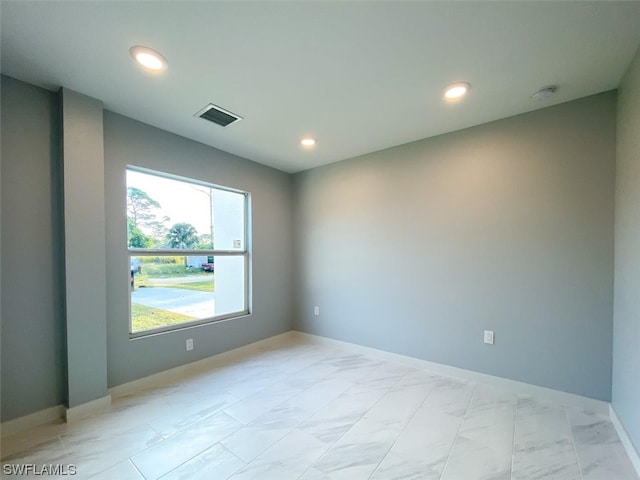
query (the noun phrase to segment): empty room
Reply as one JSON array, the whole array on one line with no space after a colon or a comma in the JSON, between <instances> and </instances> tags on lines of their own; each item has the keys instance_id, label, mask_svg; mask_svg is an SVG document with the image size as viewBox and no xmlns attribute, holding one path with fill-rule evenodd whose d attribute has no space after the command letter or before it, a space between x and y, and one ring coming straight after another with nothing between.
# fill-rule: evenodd
<instances>
[{"instance_id":1,"label":"empty room","mask_svg":"<svg viewBox=\"0 0 640 480\"><path fill-rule=\"evenodd\" d=\"M0 237L1 260L0 389L2 478L289 480L640 480L640 1L9 1L1 0Z\"/></svg>"}]
</instances>

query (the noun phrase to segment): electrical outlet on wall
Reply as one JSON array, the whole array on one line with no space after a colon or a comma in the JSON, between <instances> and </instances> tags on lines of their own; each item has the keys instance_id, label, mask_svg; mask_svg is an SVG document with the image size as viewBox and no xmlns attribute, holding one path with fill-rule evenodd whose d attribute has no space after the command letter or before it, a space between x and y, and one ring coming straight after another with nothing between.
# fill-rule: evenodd
<instances>
[{"instance_id":1,"label":"electrical outlet on wall","mask_svg":"<svg viewBox=\"0 0 640 480\"><path fill-rule=\"evenodd\" d=\"M189 351L193 350L194 346L193 341L193 339L187 339L186 342L186 350Z\"/></svg>"},{"instance_id":2,"label":"electrical outlet on wall","mask_svg":"<svg viewBox=\"0 0 640 480\"><path fill-rule=\"evenodd\" d=\"M485 330L484 333L484 343L487 344L494 344L494 331Z\"/></svg>"},{"instance_id":3,"label":"electrical outlet on wall","mask_svg":"<svg viewBox=\"0 0 640 480\"><path fill-rule=\"evenodd\" d=\"M319 316L320 314L320 310L319 306L314 306L314 316Z\"/></svg>"}]
</instances>

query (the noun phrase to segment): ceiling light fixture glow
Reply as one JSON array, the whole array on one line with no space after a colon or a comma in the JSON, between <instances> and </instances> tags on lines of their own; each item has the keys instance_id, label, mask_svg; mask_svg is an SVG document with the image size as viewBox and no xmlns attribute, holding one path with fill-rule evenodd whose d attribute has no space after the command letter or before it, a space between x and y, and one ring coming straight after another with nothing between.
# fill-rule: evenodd
<instances>
[{"instance_id":1,"label":"ceiling light fixture glow","mask_svg":"<svg viewBox=\"0 0 640 480\"><path fill-rule=\"evenodd\" d=\"M312 147L316 144L316 140L313 138L309 137L305 137L300 142L302 146L307 147Z\"/></svg>"},{"instance_id":2,"label":"ceiling light fixture glow","mask_svg":"<svg viewBox=\"0 0 640 480\"><path fill-rule=\"evenodd\" d=\"M544 101L552 97L557 91L558 87L554 85L552 85L541 89L532 95L532 98L538 101Z\"/></svg>"},{"instance_id":3,"label":"ceiling light fixture glow","mask_svg":"<svg viewBox=\"0 0 640 480\"><path fill-rule=\"evenodd\" d=\"M163 55L156 51L147 47L141 46L133 46L130 50L130 54L135 61L145 68L157 72L165 70L167 67L167 62Z\"/></svg>"},{"instance_id":4,"label":"ceiling light fixture glow","mask_svg":"<svg viewBox=\"0 0 640 480\"><path fill-rule=\"evenodd\" d=\"M468 91L471 87L470 83L464 82L457 82L447 86L445 90L444 95L445 99L451 101L458 100L465 96Z\"/></svg>"}]
</instances>

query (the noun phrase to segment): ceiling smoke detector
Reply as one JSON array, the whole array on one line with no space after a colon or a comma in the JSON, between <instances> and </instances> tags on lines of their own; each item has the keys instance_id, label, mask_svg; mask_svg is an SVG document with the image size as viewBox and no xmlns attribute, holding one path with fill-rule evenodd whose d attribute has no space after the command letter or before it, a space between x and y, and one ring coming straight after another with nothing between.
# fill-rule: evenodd
<instances>
[{"instance_id":1,"label":"ceiling smoke detector","mask_svg":"<svg viewBox=\"0 0 640 480\"><path fill-rule=\"evenodd\" d=\"M558 90L557 86L550 86L543 88L538 91L532 95L532 99L539 101L544 101L548 99L554 95L557 91Z\"/></svg>"}]
</instances>

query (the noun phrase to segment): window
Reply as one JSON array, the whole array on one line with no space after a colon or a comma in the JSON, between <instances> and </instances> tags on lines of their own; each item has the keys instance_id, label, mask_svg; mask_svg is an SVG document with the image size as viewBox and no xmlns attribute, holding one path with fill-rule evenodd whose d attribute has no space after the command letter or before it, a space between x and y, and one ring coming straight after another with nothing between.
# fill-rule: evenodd
<instances>
[{"instance_id":1,"label":"window","mask_svg":"<svg viewBox=\"0 0 640 480\"><path fill-rule=\"evenodd\" d=\"M136 337L239 316L248 314L247 193L130 167L127 170L127 211L130 305L130 337Z\"/></svg>"}]
</instances>

